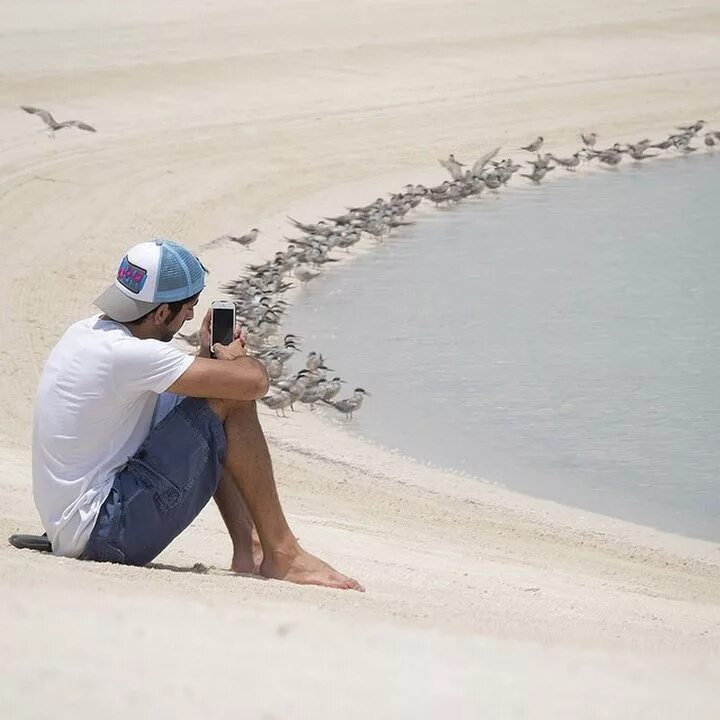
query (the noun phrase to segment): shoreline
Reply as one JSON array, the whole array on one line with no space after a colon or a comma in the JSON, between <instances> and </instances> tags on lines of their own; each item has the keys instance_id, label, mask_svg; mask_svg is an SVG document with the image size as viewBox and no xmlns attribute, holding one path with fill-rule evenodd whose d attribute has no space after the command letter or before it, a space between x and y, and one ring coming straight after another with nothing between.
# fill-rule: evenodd
<instances>
[{"instance_id":1,"label":"shoreline","mask_svg":"<svg viewBox=\"0 0 720 720\"><path fill-rule=\"evenodd\" d=\"M439 466L388 448L352 431L323 411L313 415L303 404L295 403L299 411L289 414L302 429L295 437L294 448L301 452L303 448L303 435L306 443L314 442L314 453L322 453L318 440L326 434L331 426L345 436L342 442L338 436L332 444L358 456L375 457L374 465L367 468L371 471L384 464L391 458L412 464L418 469L429 467L437 474L452 475L456 481L481 483L507 493L517 505L529 510L535 502L556 504L572 512L595 519L606 518L634 528L642 528L662 536L680 537L712 546L714 542L694 535L669 531L612 516L538 495L528 495L488 478L449 466ZM399 181L401 173L393 173L359 182L343 183L297 201L287 213L280 212L268 217L267 224L273 228L273 243L256 262L271 259L275 251L286 246L286 241L276 238L295 232L286 217L291 216L309 223L316 222L325 215L331 216L343 212L347 207L371 202L374 197L388 197L389 192L398 192L403 185ZM362 240L347 253L337 250L330 254L339 260L321 272L341 272L346 264L374 250L380 243L391 243L403 235L401 227L380 241L363 234ZM486 190L480 198L471 198L466 201L480 207L485 202L501 201L505 193L516 191L533 192L535 186L524 178L515 177L495 195ZM585 162L575 173L567 173L569 178L598 173L620 173L639 169L640 164L627 159L619 167L611 168ZM271 435L281 447L286 422L273 411L259 405L263 423L272 428ZM451 212L455 206L435 207L427 199L405 218L411 221L438 212ZM407 180L413 184L440 184L443 170L427 167L417 173L423 180ZM247 253L234 247L226 247L216 252L223 258L217 265L223 268L231 267L230 256L241 257ZM681 161L690 156L666 150L644 164L665 161ZM296 286L279 297L291 303L296 301L303 288L291 278ZM304 366L303 359L309 349L323 350L309 347L299 350L292 364L295 371ZM214 288L242 275L224 272L213 280ZM565 177L567 171L559 167L546 181L552 185L557 179ZM691 157L713 156L713 152L703 147ZM501 150L498 157L511 157L514 162L521 162L523 157L516 152L504 156ZM280 324L279 336L297 329ZM616 141L623 143L643 134L636 132ZM572 148L565 145L555 153L572 152ZM355 190L366 193L364 197L349 196ZM333 369L342 375L342 368ZM609 141L602 146L611 146Z\"/></svg>"},{"instance_id":2,"label":"shoreline","mask_svg":"<svg viewBox=\"0 0 720 720\"><path fill-rule=\"evenodd\" d=\"M196 251L212 238L258 226L265 234L250 250L218 248L207 258L212 273L200 313L208 306L221 280L285 247L286 214L306 222L366 197L367 201L411 181L429 184L446 179L436 160L453 152L465 162L493 147L518 148L542 133L553 153L576 147L580 130L634 143L637 126L659 138L669 119L682 123L719 117L709 88L720 75L716 49L720 12L709 0L682 9L670 2L548 4L528 9L461 0L445 3L375 0L361 7L279 0L271 6L215 0L199 5L161 0L152 6L25 4L13 0L0 10L4 33L0 49L6 83L0 85L0 218L5 256L0 308L6 340L0 352L0 534L40 529L31 494L29 444L35 385L48 350L70 323L93 312L91 301L106 284L126 247L154 236L172 237ZM363 595L233 575L227 569L232 550L221 520L212 504L148 569L62 559L0 545L0 612L7 621L0 648L10 663L0 695L0 717L41 718L61 707L81 718L92 707L107 707L108 673L122 677L124 692L107 710L108 720L139 712L177 719L208 716L355 718L439 717L555 720L559 717L713 719L720 715L720 556L717 546L539 500L412 462L360 441L304 412L282 424L262 409L280 494L293 529L303 545L367 587ZM19 104L47 107L60 118L91 122L98 134L63 130L51 141Z\"/></svg>"}]
</instances>

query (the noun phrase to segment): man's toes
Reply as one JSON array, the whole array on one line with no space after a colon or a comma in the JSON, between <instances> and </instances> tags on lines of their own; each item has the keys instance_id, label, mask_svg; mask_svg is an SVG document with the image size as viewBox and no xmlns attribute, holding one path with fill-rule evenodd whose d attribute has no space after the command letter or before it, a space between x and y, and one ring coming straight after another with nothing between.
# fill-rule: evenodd
<instances>
[{"instance_id":1,"label":"man's toes","mask_svg":"<svg viewBox=\"0 0 720 720\"><path fill-rule=\"evenodd\" d=\"M360 592L365 592L365 588L358 582L352 578L347 578L345 585L346 589L356 590Z\"/></svg>"}]
</instances>

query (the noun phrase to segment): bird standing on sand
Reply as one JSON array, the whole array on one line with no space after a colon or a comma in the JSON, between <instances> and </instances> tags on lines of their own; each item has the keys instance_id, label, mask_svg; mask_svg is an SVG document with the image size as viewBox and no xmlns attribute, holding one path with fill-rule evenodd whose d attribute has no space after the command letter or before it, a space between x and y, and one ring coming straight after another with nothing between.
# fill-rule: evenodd
<instances>
[{"instance_id":1,"label":"bird standing on sand","mask_svg":"<svg viewBox=\"0 0 720 720\"><path fill-rule=\"evenodd\" d=\"M538 136L535 141L526 146L520 148L520 149L535 153L538 151L543 144L544 140L543 136Z\"/></svg>"},{"instance_id":2,"label":"bird standing on sand","mask_svg":"<svg viewBox=\"0 0 720 720\"><path fill-rule=\"evenodd\" d=\"M363 400L365 396L370 396L370 393L361 388L356 388L350 398L343 399L336 401L329 401L323 400L326 404L330 405L343 414L348 418L352 418L353 413L361 407Z\"/></svg>"},{"instance_id":3,"label":"bird standing on sand","mask_svg":"<svg viewBox=\"0 0 720 720\"><path fill-rule=\"evenodd\" d=\"M679 126L676 128L682 131L694 134L698 132L703 128L705 124L705 120L697 120L693 125L683 126Z\"/></svg>"},{"instance_id":4,"label":"bird standing on sand","mask_svg":"<svg viewBox=\"0 0 720 720\"><path fill-rule=\"evenodd\" d=\"M285 408L291 406L292 398L288 390L282 389L279 393L261 398L261 402L271 409L275 410L276 414L279 416L286 417L285 412Z\"/></svg>"},{"instance_id":5,"label":"bird standing on sand","mask_svg":"<svg viewBox=\"0 0 720 720\"><path fill-rule=\"evenodd\" d=\"M50 136L54 138L54 133L59 130L68 127L74 127L78 129L94 133L97 132L95 128L81 121L75 120L69 120L61 122L57 122L49 111L39 108L21 105L20 108L27 113L39 116L48 127Z\"/></svg>"},{"instance_id":6,"label":"bird standing on sand","mask_svg":"<svg viewBox=\"0 0 720 720\"><path fill-rule=\"evenodd\" d=\"M640 161L651 158L657 156L657 154L646 154L645 148L632 145L628 145L628 151L631 157L636 161Z\"/></svg>"},{"instance_id":7,"label":"bird standing on sand","mask_svg":"<svg viewBox=\"0 0 720 720\"><path fill-rule=\"evenodd\" d=\"M554 166L548 167L534 167L532 174L521 174L521 176L532 180L534 183L539 184L548 172L554 170Z\"/></svg>"},{"instance_id":8,"label":"bird standing on sand","mask_svg":"<svg viewBox=\"0 0 720 720\"><path fill-rule=\"evenodd\" d=\"M325 390L322 399L326 401L332 400L340 391L342 383L346 382L340 378L336 376L331 381L327 381L325 385Z\"/></svg>"},{"instance_id":9,"label":"bird standing on sand","mask_svg":"<svg viewBox=\"0 0 720 720\"><path fill-rule=\"evenodd\" d=\"M579 166L580 162L579 152L575 152L570 158L559 158L551 154L550 153L550 158L560 165L564 167L569 171L574 171Z\"/></svg>"},{"instance_id":10,"label":"bird standing on sand","mask_svg":"<svg viewBox=\"0 0 720 720\"><path fill-rule=\"evenodd\" d=\"M311 280L315 278L321 274L318 272L314 272L306 266L302 265L298 265L294 268L293 273L294 277L298 280L304 285L305 285Z\"/></svg>"}]
</instances>

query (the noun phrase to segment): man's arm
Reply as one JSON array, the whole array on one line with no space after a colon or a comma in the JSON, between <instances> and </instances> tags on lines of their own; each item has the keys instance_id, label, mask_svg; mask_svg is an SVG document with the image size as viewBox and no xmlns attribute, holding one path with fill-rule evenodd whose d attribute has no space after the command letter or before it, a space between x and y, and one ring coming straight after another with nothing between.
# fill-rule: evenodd
<instances>
[{"instance_id":1,"label":"man's arm","mask_svg":"<svg viewBox=\"0 0 720 720\"><path fill-rule=\"evenodd\" d=\"M269 382L265 367L258 360L243 355L234 359L229 359L196 357L188 369L169 387L168 391L182 395L195 397L247 401L255 400L263 396L268 392Z\"/></svg>"},{"instance_id":2,"label":"man's arm","mask_svg":"<svg viewBox=\"0 0 720 720\"><path fill-rule=\"evenodd\" d=\"M263 364L256 360L246 356L245 342L239 326L235 328L234 339L228 346L217 344L215 348L216 357L211 359L210 348L210 326L211 310L208 310L201 325L200 332L200 349L197 357L186 371L167 389L174 393L194 397L249 401L262 397L268 392L269 384L267 372Z\"/></svg>"}]
</instances>

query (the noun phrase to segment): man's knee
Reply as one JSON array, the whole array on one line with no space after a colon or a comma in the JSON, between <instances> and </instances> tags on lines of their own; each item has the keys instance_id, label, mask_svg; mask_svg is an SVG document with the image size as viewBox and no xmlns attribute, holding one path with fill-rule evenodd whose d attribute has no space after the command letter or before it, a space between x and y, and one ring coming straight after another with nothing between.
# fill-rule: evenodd
<instances>
[{"instance_id":1,"label":"man's knee","mask_svg":"<svg viewBox=\"0 0 720 720\"><path fill-rule=\"evenodd\" d=\"M257 417L256 401L244 401L212 398L207 400L208 406L220 419L224 423L231 414L250 417Z\"/></svg>"}]
</instances>

